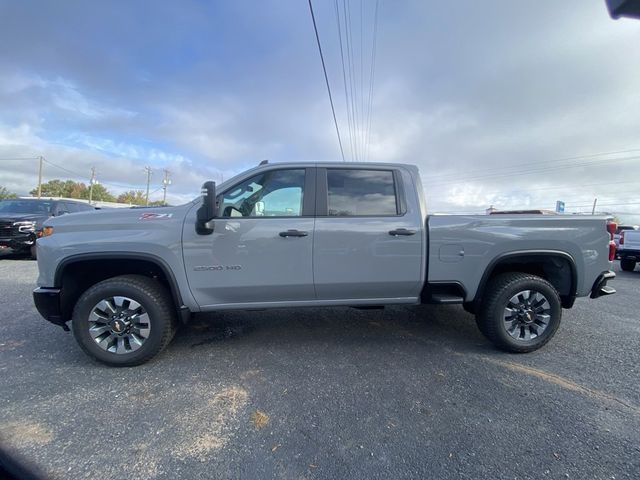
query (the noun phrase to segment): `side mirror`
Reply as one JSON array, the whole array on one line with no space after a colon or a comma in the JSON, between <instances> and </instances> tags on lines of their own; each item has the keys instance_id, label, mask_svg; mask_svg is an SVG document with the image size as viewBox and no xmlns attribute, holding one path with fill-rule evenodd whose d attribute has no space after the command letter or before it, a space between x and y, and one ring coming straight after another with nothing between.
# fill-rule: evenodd
<instances>
[{"instance_id":1,"label":"side mirror","mask_svg":"<svg viewBox=\"0 0 640 480\"><path fill-rule=\"evenodd\" d=\"M197 211L196 232L200 235L208 235L213 233L213 225L209 223L212 220L217 217L216 192L216 186L214 181L206 181L202 187L202 204Z\"/></svg>"}]
</instances>

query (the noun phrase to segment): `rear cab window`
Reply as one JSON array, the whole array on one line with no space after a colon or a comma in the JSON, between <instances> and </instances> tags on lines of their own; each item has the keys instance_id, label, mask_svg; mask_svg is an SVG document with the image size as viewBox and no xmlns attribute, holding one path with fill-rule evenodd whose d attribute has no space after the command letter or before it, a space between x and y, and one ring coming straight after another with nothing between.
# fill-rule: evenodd
<instances>
[{"instance_id":1,"label":"rear cab window","mask_svg":"<svg viewBox=\"0 0 640 480\"><path fill-rule=\"evenodd\" d=\"M372 216L394 216L401 215L401 211L396 178L393 170L328 168L326 176L327 180L327 216L331 217Z\"/></svg>"}]
</instances>

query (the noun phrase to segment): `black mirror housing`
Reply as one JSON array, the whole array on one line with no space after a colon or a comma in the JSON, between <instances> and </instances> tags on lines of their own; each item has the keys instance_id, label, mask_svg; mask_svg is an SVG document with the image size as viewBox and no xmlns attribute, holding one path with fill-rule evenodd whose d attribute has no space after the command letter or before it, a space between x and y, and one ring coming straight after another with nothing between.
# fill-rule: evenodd
<instances>
[{"instance_id":1,"label":"black mirror housing","mask_svg":"<svg viewBox=\"0 0 640 480\"><path fill-rule=\"evenodd\" d=\"M216 190L216 184L212 181L206 181L202 187L202 204L197 211L196 232L200 235L208 235L213 233L213 228L207 224L212 220L217 217Z\"/></svg>"}]
</instances>

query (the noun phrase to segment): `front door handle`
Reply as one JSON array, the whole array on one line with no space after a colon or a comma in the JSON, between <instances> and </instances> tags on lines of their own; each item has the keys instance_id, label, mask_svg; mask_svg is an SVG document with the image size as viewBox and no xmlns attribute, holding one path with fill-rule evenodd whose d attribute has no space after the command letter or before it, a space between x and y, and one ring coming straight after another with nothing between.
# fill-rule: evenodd
<instances>
[{"instance_id":1,"label":"front door handle","mask_svg":"<svg viewBox=\"0 0 640 480\"><path fill-rule=\"evenodd\" d=\"M296 229L289 229L291 230L284 231L279 233L279 236L284 237L304 237L308 236L308 232L304 231L294 230Z\"/></svg>"},{"instance_id":2,"label":"front door handle","mask_svg":"<svg viewBox=\"0 0 640 480\"><path fill-rule=\"evenodd\" d=\"M417 232L414 230L409 230L404 228L400 228L398 229L392 230L387 233L392 236L410 236L415 234Z\"/></svg>"}]
</instances>

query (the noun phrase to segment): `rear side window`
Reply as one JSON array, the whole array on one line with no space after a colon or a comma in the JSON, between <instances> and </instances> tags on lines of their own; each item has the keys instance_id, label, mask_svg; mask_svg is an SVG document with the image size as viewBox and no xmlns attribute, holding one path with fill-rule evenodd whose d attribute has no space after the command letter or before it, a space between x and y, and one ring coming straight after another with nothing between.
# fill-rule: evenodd
<instances>
[{"instance_id":1,"label":"rear side window","mask_svg":"<svg viewBox=\"0 0 640 480\"><path fill-rule=\"evenodd\" d=\"M82 211L82 210L78 204L70 202L65 202L66 209L68 212L69 213L76 213Z\"/></svg>"},{"instance_id":2,"label":"rear side window","mask_svg":"<svg viewBox=\"0 0 640 480\"><path fill-rule=\"evenodd\" d=\"M388 170L340 169L327 169L328 202L328 216L380 216L397 215L397 200L393 172Z\"/></svg>"},{"instance_id":3,"label":"rear side window","mask_svg":"<svg viewBox=\"0 0 640 480\"><path fill-rule=\"evenodd\" d=\"M70 213L66 203L64 202L59 202L57 205L56 214L59 215L66 214Z\"/></svg>"},{"instance_id":4,"label":"rear side window","mask_svg":"<svg viewBox=\"0 0 640 480\"><path fill-rule=\"evenodd\" d=\"M96 209L91 205L90 204L76 203L75 205L77 210L75 211L80 212L82 212L94 210Z\"/></svg>"}]
</instances>

